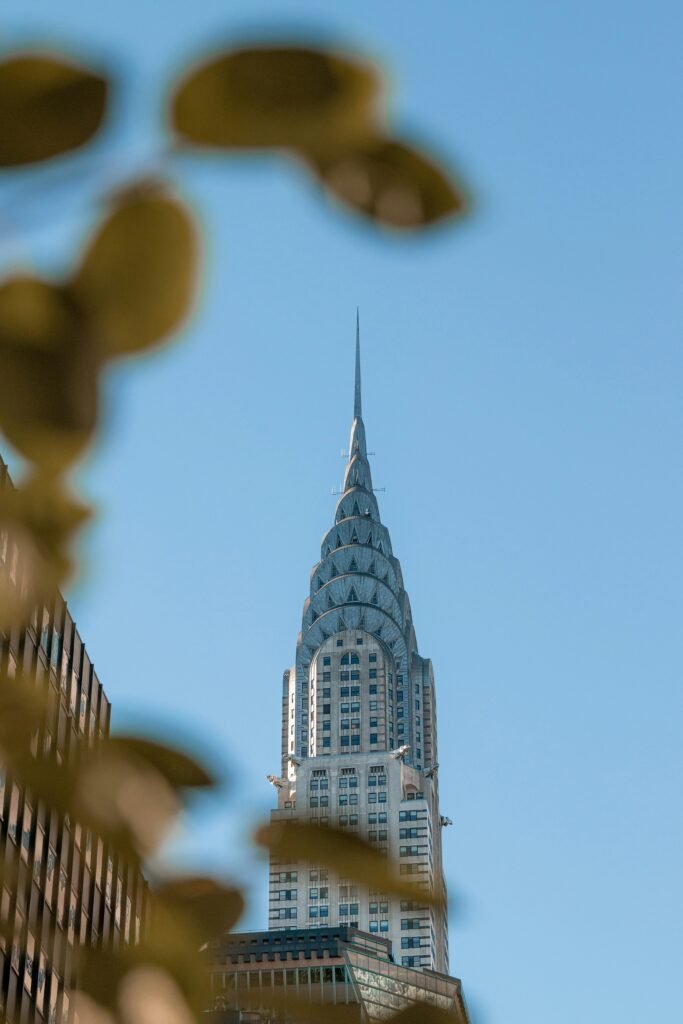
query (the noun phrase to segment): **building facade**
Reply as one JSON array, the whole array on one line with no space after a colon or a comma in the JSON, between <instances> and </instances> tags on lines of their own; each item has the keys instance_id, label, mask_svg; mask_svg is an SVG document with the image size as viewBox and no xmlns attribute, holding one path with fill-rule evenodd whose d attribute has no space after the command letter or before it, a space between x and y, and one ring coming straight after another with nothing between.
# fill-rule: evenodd
<instances>
[{"instance_id":1,"label":"building facade","mask_svg":"<svg viewBox=\"0 0 683 1024\"><path fill-rule=\"evenodd\" d=\"M284 672L282 695L282 759L280 775L269 777L278 790L278 807L271 813L274 821L291 818L349 829L388 853L408 880L441 896L446 907L446 890L442 862L442 830L449 820L441 815L439 804L435 684L431 662L419 654L409 599L387 527L382 522L372 480L362 413L360 351L357 327L354 408L345 478L332 524L323 537L320 558L310 574L310 593L305 601L294 666ZM391 942L397 966L426 969L448 973L447 911L361 889L350 880L334 876L321 865L305 866L273 860L270 866L269 929L349 927Z\"/></svg>"},{"instance_id":2,"label":"building facade","mask_svg":"<svg viewBox=\"0 0 683 1024\"><path fill-rule=\"evenodd\" d=\"M243 933L226 937L217 944L212 956L211 985L214 996L214 1010L210 1019L216 1024L270 1024L273 1020L296 1019L294 1004L307 1003L348 1007L350 1018L369 1024L386 1020L414 1003L427 1003L448 1013L456 1024L466 1024L467 1018L459 980L438 973L403 966L392 961L390 940L362 932L348 926L336 927ZM289 1004L293 1006L291 1016L286 1012Z\"/></svg>"},{"instance_id":3,"label":"building facade","mask_svg":"<svg viewBox=\"0 0 683 1024\"><path fill-rule=\"evenodd\" d=\"M96 836L38 801L0 764L0 1019L19 1024L64 1024L71 1019L70 1000L75 949L80 944L111 946L138 939L143 923L148 892L143 877ZM57 592L50 604L35 608L25 629L0 634L0 668L11 679L17 672L29 676L49 694L51 710L37 736L36 752L56 751L58 759L67 762L76 743L94 744L109 732L111 707L63 597ZM0 574L8 587L22 587L22 566L17 547L8 532L0 528ZM5 464L0 459L0 489L12 486ZM8 873L17 868L17 887L1 886Z\"/></svg>"}]
</instances>

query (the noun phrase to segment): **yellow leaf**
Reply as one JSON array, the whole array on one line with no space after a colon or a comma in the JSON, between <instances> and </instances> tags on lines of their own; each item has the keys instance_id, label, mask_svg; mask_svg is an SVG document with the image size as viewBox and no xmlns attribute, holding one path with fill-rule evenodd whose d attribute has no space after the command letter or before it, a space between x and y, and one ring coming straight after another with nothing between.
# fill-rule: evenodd
<instances>
[{"instance_id":1,"label":"yellow leaf","mask_svg":"<svg viewBox=\"0 0 683 1024\"><path fill-rule=\"evenodd\" d=\"M325 865L344 877L354 880L365 886L409 899L436 906L440 905L439 899L433 894L405 881L396 873L394 865L378 850L355 835L344 831L294 820L272 822L259 828L255 835L256 843L268 849L274 858L286 862L305 862Z\"/></svg>"},{"instance_id":2,"label":"yellow leaf","mask_svg":"<svg viewBox=\"0 0 683 1024\"><path fill-rule=\"evenodd\" d=\"M341 1004L322 1003L313 996L310 1000L289 990L282 992L264 988L256 990L246 990L242 989L235 993L229 992L215 999L222 1009L228 1010L236 1005L239 1009L266 1012L265 1020L285 1021L289 1024L353 1024L360 1024L359 1007L358 1003ZM272 1015L266 1011L272 1011Z\"/></svg>"},{"instance_id":3,"label":"yellow leaf","mask_svg":"<svg viewBox=\"0 0 683 1024\"><path fill-rule=\"evenodd\" d=\"M24 623L31 609L40 603L52 599L56 588L67 580L73 571L73 561L70 546L77 531L90 515L90 511L76 502L55 478L35 477L17 488L7 486L0 491L0 528L8 530L11 569L0 576L0 628Z\"/></svg>"},{"instance_id":4,"label":"yellow leaf","mask_svg":"<svg viewBox=\"0 0 683 1024\"><path fill-rule=\"evenodd\" d=\"M102 77L60 56L30 53L11 57L0 62L0 167L9 167L37 162L79 147L89 140L101 124L107 102L107 83Z\"/></svg>"},{"instance_id":5,"label":"yellow leaf","mask_svg":"<svg viewBox=\"0 0 683 1024\"><path fill-rule=\"evenodd\" d=\"M336 149L312 151L308 156L308 163L328 191L345 205L381 225L400 230L418 230L443 219L464 213L468 204L463 190L447 173L424 154L398 141L378 138L366 143Z\"/></svg>"},{"instance_id":6,"label":"yellow leaf","mask_svg":"<svg viewBox=\"0 0 683 1024\"><path fill-rule=\"evenodd\" d=\"M196 931L200 943L204 943L220 936L232 930L242 914L244 907L244 899L238 890L224 887L211 878L201 877L189 877L168 881L153 890L155 912L160 907L162 912L170 912L173 917Z\"/></svg>"},{"instance_id":7,"label":"yellow leaf","mask_svg":"<svg viewBox=\"0 0 683 1024\"><path fill-rule=\"evenodd\" d=\"M427 1003L415 1003L387 1019L386 1024L459 1024L467 1024L466 1018L457 1007L452 1010L444 1010Z\"/></svg>"},{"instance_id":8,"label":"yellow leaf","mask_svg":"<svg viewBox=\"0 0 683 1024\"><path fill-rule=\"evenodd\" d=\"M126 191L119 196L112 211L98 230L87 248L73 282L73 290L95 326L102 355L108 358L129 355L159 344L182 324L190 311L196 287L198 254L197 239L194 223L188 209L166 188L156 183L148 183Z\"/></svg>"},{"instance_id":9,"label":"yellow leaf","mask_svg":"<svg viewBox=\"0 0 683 1024\"><path fill-rule=\"evenodd\" d=\"M50 472L60 471L80 454L89 441L97 419L97 387L98 361L87 335L87 326L78 304L68 290L30 276L17 276L0 284L0 427L10 441L22 454Z\"/></svg>"},{"instance_id":10,"label":"yellow leaf","mask_svg":"<svg viewBox=\"0 0 683 1024\"><path fill-rule=\"evenodd\" d=\"M120 734L115 734L108 739L108 749L115 752L119 751L145 762L157 770L175 788L210 788L216 785L216 779L206 768L195 759L182 751L143 737Z\"/></svg>"},{"instance_id":11,"label":"yellow leaf","mask_svg":"<svg viewBox=\"0 0 683 1024\"><path fill-rule=\"evenodd\" d=\"M195 1021L182 1014L204 1012L210 1003L210 980L205 961L195 947L195 936L192 930L184 937L174 929L167 934L152 933L136 945L121 945L116 949L89 949L83 946L79 951L79 989L89 997L87 1005L114 1013L115 1020L124 1022L165 1021ZM140 1012L137 1016L132 1012L134 1005Z\"/></svg>"},{"instance_id":12,"label":"yellow leaf","mask_svg":"<svg viewBox=\"0 0 683 1024\"><path fill-rule=\"evenodd\" d=\"M381 81L372 65L344 54L299 47L242 48L221 54L190 70L173 97L171 109L172 126L183 141L210 147L284 147L303 149L322 144L342 144L369 136L377 127Z\"/></svg>"}]
</instances>

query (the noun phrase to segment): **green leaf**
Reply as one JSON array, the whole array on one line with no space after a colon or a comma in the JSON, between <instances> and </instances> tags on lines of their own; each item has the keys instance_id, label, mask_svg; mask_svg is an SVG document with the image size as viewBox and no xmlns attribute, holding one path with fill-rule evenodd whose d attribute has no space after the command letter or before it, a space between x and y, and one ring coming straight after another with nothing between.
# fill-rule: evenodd
<instances>
[{"instance_id":1,"label":"green leaf","mask_svg":"<svg viewBox=\"0 0 683 1024\"><path fill-rule=\"evenodd\" d=\"M366 137L376 131L381 81L373 66L344 54L301 47L255 47L221 53L199 66L191 69L176 91L171 104L171 125L182 140L191 144L215 147L282 147L305 149L323 144L343 144Z\"/></svg>"},{"instance_id":2,"label":"green leaf","mask_svg":"<svg viewBox=\"0 0 683 1024\"><path fill-rule=\"evenodd\" d=\"M197 283L198 246L194 222L187 208L169 190L158 183L143 183L119 195L110 214L98 230L87 248L73 282L74 293L95 326L102 356L111 358L133 354L162 343L168 334L178 329L190 311Z\"/></svg>"},{"instance_id":3,"label":"green leaf","mask_svg":"<svg viewBox=\"0 0 683 1024\"><path fill-rule=\"evenodd\" d=\"M38 162L79 147L90 140L102 122L107 102L107 84L104 78L59 56L31 53L11 57L0 62L0 167L10 167Z\"/></svg>"},{"instance_id":4,"label":"green leaf","mask_svg":"<svg viewBox=\"0 0 683 1024\"><path fill-rule=\"evenodd\" d=\"M176 919L196 932L200 944L219 937L233 929L244 909L244 898L238 890L222 886L213 879L204 877L188 877L166 882L153 890L155 911L161 908L162 912L169 912Z\"/></svg>"},{"instance_id":5,"label":"green leaf","mask_svg":"<svg viewBox=\"0 0 683 1024\"><path fill-rule=\"evenodd\" d=\"M285 821L274 821L258 829L254 837L257 844L267 848L274 858L286 862L305 862L326 865L343 877L352 879L363 885L405 898L436 906L442 905L437 896L403 880L395 871L395 866L377 849L351 833L324 826L313 825L302 821L289 820Z\"/></svg>"},{"instance_id":6,"label":"green leaf","mask_svg":"<svg viewBox=\"0 0 683 1024\"><path fill-rule=\"evenodd\" d=\"M90 440L97 418L97 387L98 361L87 336L87 327L81 310L69 290L31 276L16 276L0 284L0 427L12 444L25 456L51 472L61 471L81 453Z\"/></svg>"},{"instance_id":7,"label":"green leaf","mask_svg":"<svg viewBox=\"0 0 683 1024\"><path fill-rule=\"evenodd\" d=\"M420 151L394 140L378 138L369 142L344 148L317 151L308 154L308 164L334 198L374 222L393 229L415 231L450 217L463 214L468 205L464 191L447 172Z\"/></svg>"}]
</instances>

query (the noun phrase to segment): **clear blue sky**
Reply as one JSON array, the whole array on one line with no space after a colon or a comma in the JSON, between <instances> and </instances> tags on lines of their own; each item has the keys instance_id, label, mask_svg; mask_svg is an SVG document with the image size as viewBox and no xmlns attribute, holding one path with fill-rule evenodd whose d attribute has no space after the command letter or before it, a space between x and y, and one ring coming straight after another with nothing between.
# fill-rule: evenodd
<instances>
[{"instance_id":1,"label":"clear blue sky","mask_svg":"<svg viewBox=\"0 0 683 1024\"><path fill-rule=\"evenodd\" d=\"M271 160L188 160L179 177L206 228L206 286L192 329L166 353L115 372L107 386L107 435L81 479L101 514L86 543L87 571L70 600L121 725L151 716L199 738L230 767L231 785L178 842L178 856L217 871L247 870L237 839L272 802L265 774L278 768L281 673L291 662L310 570L331 517L351 415L354 308L361 306L366 422L383 515L404 568L422 653L434 660L438 690L443 811L456 821L446 835L446 869L454 895L451 969L463 979L478 1024L634 1023L679 1020L683 921L681 806L683 427L680 72L683 8L674 0L367 3L288 2L8 0L1 16L3 43L62 42L126 73L112 129L98 147L108 174L128 170L159 147L157 112L165 84L191 53L274 27L308 27L377 56L390 71L396 124L417 131L453 160L477 199L469 222L420 241L390 242L334 212L294 170ZM25 200L5 187L5 258L57 269L75 248L89 214L93 175ZM252 925L265 924L265 874L252 872Z\"/></svg>"}]
</instances>

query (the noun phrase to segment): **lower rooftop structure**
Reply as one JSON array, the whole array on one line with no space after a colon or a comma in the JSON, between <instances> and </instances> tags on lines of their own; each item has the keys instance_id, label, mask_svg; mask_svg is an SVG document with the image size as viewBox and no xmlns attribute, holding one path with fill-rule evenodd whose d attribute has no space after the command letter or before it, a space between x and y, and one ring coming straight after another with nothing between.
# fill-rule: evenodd
<instances>
[{"instance_id":1,"label":"lower rooftop structure","mask_svg":"<svg viewBox=\"0 0 683 1024\"><path fill-rule=\"evenodd\" d=\"M430 1004L449 1014L455 1024L467 1024L468 1019L459 980L436 971L407 967L394 962L391 940L345 925L330 927L260 931L227 935L212 946L210 964L212 1008L209 1018L215 1024L270 1024L275 1021L293 1024L297 1020L296 1004L302 1002L323 1005L346 1005L351 1010L356 1007L358 1024L371 1024L389 1019L402 1010L414 1004Z\"/></svg>"}]
</instances>

